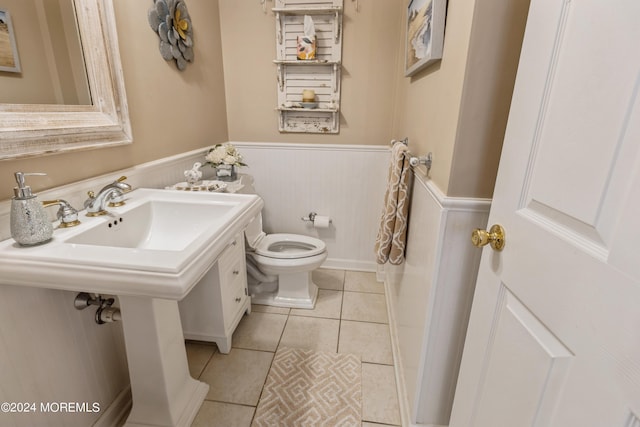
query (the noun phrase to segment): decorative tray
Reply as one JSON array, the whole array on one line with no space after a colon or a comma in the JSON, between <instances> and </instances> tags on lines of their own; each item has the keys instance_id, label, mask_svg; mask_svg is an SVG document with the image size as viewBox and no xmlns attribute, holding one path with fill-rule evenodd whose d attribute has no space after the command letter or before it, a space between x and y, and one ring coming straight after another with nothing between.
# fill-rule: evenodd
<instances>
[{"instance_id":1,"label":"decorative tray","mask_svg":"<svg viewBox=\"0 0 640 427\"><path fill-rule=\"evenodd\" d=\"M227 183L221 181L215 180L204 180L194 184L190 184L186 182L180 182L170 186L164 188L169 189L187 191L198 191L221 192L227 192Z\"/></svg>"}]
</instances>

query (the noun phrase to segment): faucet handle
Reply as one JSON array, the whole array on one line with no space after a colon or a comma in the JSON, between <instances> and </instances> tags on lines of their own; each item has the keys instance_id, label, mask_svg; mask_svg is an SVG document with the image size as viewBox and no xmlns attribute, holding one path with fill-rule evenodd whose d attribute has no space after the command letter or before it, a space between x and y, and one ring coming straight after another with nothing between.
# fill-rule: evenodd
<instances>
[{"instance_id":1,"label":"faucet handle","mask_svg":"<svg viewBox=\"0 0 640 427\"><path fill-rule=\"evenodd\" d=\"M78 219L78 211L69 204L66 200L60 199L55 199L57 200L43 201L42 203L45 208L50 206L59 205L60 207L57 213L57 218L61 221L59 227L62 228L66 228L73 227L80 224L80 222Z\"/></svg>"},{"instance_id":2,"label":"faucet handle","mask_svg":"<svg viewBox=\"0 0 640 427\"><path fill-rule=\"evenodd\" d=\"M131 190L123 190L116 188L110 196L108 206L111 207L117 207L125 205L126 203L124 195L124 193Z\"/></svg>"},{"instance_id":3,"label":"faucet handle","mask_svg":"<svg viewBox=\"0 0 640 427\"><path fill-rule=\"evenodd\" d=\"M124 205L126 200L124 194L132 190L132 186L125 182L124 182L127 178L126 176L122 176L115 181L114 180L113 186L117 189L110 195L108 206L111 207L118 207Z\"/></svg>"},{"instance_id":4,"label":"faucet handle","mask_svg":"<svg viewBox=\"0 0 640 427\"><path fill-rule=\"evenodd\" d=\"M125 193L131 191L132 189L131 185L125 182L124 182L127 178L126 176L122 176L115 181L110 185L114 186L118 189L123 193Z\"/></svg>"},{"instance_id":5,"label":"faucet handle","mask_svg":"<svg viewBox=\"0 0 640 427\"><path fill-rule=\"evenodd\" d=\"M88 199L86 199L84 203L84 208L86 209L89 205L93 204L92 203L95 199L95 195L94 191L87 191Z\"/></svg>"}]
</instances>

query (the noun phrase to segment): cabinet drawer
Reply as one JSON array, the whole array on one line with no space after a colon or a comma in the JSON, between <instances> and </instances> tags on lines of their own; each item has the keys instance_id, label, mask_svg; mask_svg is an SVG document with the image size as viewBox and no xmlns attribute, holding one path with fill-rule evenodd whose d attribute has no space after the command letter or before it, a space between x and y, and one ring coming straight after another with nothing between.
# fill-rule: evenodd
<instances>
[{"instance_id":1,"label":"cabinet drawer","mask_svg":"<svg viewBox=\"0 0 640 427\"><path fill-rule=\"evenodd\" d=\"M221 254L218 259L218 264L221 270L221 271L226 269L228 265L236 262L236 260L241 259L244 263L244 237L243 233L240 233L234 237L234 238Z\"/></svg>"},{"instance_id":2,"label":"cabinet drawer","mask_svg":"<svg viewBox=\"0 0 640 427\"><path fill-rule=\"evenodd\" d=\"M225 320L225 324L233 319L237 311L241 309L247 297L246 290L246 269L244 247L244 237L241 232L222 254L218 261L220 282L220 289Z\"/></svg>"},{"instance_id":3,"label":"cabinet drawer","mask_svg":"<svg viewBox=\"0 0 640 427\"><path fill-rule=\"evenodd\" d=\"M237 257L233 260L229 260L226 264L220 264L220 280L223 286L227 285L231 285L239 279L243 279L246 275L246 271L245 260L240 253L241 258Z\"/></svg>"},{"instance_id":4,"label":"cabinet drawer","mask_svg":"<svg viewBox=\"0 0 640 427\"><path fill-rule=\"evenodd\" d=\"M223 306L223 310L228 310L228 313L231 317L238 310L239 310L247 297L245 284L241 277L237 277L233 282L228 284L227 288L222 294L224 299ZM225 311L225 315L227 314Z\"/></svg>"},{"instance_id":5,"label":"cabinet drawer","mask_svg":"<svg viewBox=\"0 0 640 427\"><path fill-rule=\"evenodd\" d=\"M221 290L224 297L225 294L232 295L238 294L238 288L244 295L244 289L246 286L246 269L244 259L238 260L221 271L220 282L221 280Z\"/></svg>"}]
</instances>

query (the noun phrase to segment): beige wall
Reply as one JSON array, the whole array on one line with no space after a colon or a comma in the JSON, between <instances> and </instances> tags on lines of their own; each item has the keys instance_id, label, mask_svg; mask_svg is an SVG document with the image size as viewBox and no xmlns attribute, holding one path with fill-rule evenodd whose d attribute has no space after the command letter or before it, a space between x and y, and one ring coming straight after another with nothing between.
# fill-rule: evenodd
<instances>
[{"instance_id":1,"label":"beige wall","mask_svg":"<svg viewBox=\"0 0 640 427\"><path fill-rule=\"evenodd\" d=\"M434 161L430 176L436 185L446 194L447 190L452 161L460 109L473 12L475 0L449 1L442 60L409 78L402 78L398 87L396 117L394 132L409 137L409 148L414 155L424 155L428 152L433 152ZM398 68L404 71L404 57L398 63ZM403 39L405 33L403 25Z\"/></svg>"},{"instance_id":2,"label":"beige wall","mask_svg":"<svg viewBox=\"0 0 640 427\"><path fill-rule=\"evenodd\" d=\"M476 0L471 37L471 45L467 60L464 87L447 194L453 196L492 197L501 151L524 31L530 0Z\"/></svg>"},{"instance_id":3,"label":"beige wall","mask_svg":"<svg viewBox=\"0 0 640 427\"><path fill-rule=\"evenodd\" d=\"M258 2L248 1L220 0L220 6L229 132L229 140L238 141L322 143L327 144L388 144L391 139L402 136L392 134L393 100L398 77L396 64L399 56L404 55L403 50L398 48L401 42L401 23L403 8L398 0L359 0L359 11L355 12L355 2L344 1L343 34L341 112L340 133L336 135L279 133L276 110L277 103L276 66L272 63L276 55L275 16L269 9L265 14ZM268 9L273 6L273 2L267 2Z\"/></svg>"},{"instance_id":4,"label":"beige wall","mask_svg":"<svg viewBox=\"0 0 640 427\"><path fill-rule=\"evenodd\" d=\"M276 49L274 15L269 10L266 14L253 3L220 0L220 7L229 133L229 140L240 141L323 143L332 144L366 144L387 145L391 139L409 137L411 151L418 156L433 151L434 163L430 178L446 195L470 197L491 197L498 163L529 0L460 0L448 3L444 53L441 61L409 78L404 77L405 3L397 0L360 0L358 13L353 2L344 2L344 24L341 129L339 135L290 134L277 132L277 105L276 73L273 61Z\"/></svg>"},{"instance_id":5,"label":"beige wall","mask_svg":"<svg viewBox=\"0 0 640 427\"><path fill-rule=\"evenodd\" d=\"M282 134L277 131L275 53L275 23L272 11L263 12L259 2L190 0L188 6L195 25L196 59L184 73L162 60L157 50L158 38L146 23L148 3L115 0L121 53L135 143L129 146L19 160L0 162L0 200L12 196L13 171L44 171L50 176L31 180L34 190L60 185L223 141L295 142L337 144L370 144L385 145L393 138L409 137L411 151L418 156L433 151L434 163L431 174L434 183L448 196L491 197L528 4L528 0L459 0L448 2L444 55L441 61L409 78L404 77L405 3L397 0L360 0L358 13L353 2L345 1L343 56L341 131L339 135Z\"/></svg>"},{"instance_id":6,"label":"beige wall","mask_svg":"<svg viewBox=\"0 0 640 427\"><path fill-rule=\"evenodd\" d=\"M30 183L36 192L40 189L58 186L123 168L228 140L218 9L218 2L209 0L189 0L188 7L193 20L195 35L195 61L181 73L174 65L163 60L158 50L158 37L147 24L147 12L152 3L144 1L114 0L121 55L134 140L132 145L118 147L0 162L0 200L12 197L14 184L13 171L47 172L47 178L33 178Z\"/></svg>"},{"instance_id":7,"label":"beige wall","mask_svg":"<svg viewBox=\"0 0 640 427\"><path fill-rule=\"evenodd\" d=\"M396 120L394 126L394 133L404 133L409 137L411 152L422 155L433 151L434 160L430 176L435 184L448 196L467 197L492 197L493 190L520 49L529 0L517 0L505 2L501 0L461 0L448 2L443 60L400 83L397 96Z\"/></svg>"}]
</instances>

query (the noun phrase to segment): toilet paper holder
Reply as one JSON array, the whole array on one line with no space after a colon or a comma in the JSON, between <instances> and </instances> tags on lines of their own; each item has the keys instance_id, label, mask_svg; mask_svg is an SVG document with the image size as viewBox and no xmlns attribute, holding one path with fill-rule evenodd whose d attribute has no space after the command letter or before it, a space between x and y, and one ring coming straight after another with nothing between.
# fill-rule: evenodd
<instances>
[{"instance_id":1,"label":"toilet paper holder","mask_svg":"<svg viewBox=\"0 0 640 427\"><path fill-rule=\"evenodd\" d=\"M312 211L305 217L301 217L301 221L312 222L312 224L315 220L315 218L318 214L317 213ZM332 221L330 218L329 221L330 225L332 222Z\"/></svg>"}]
</instances>

